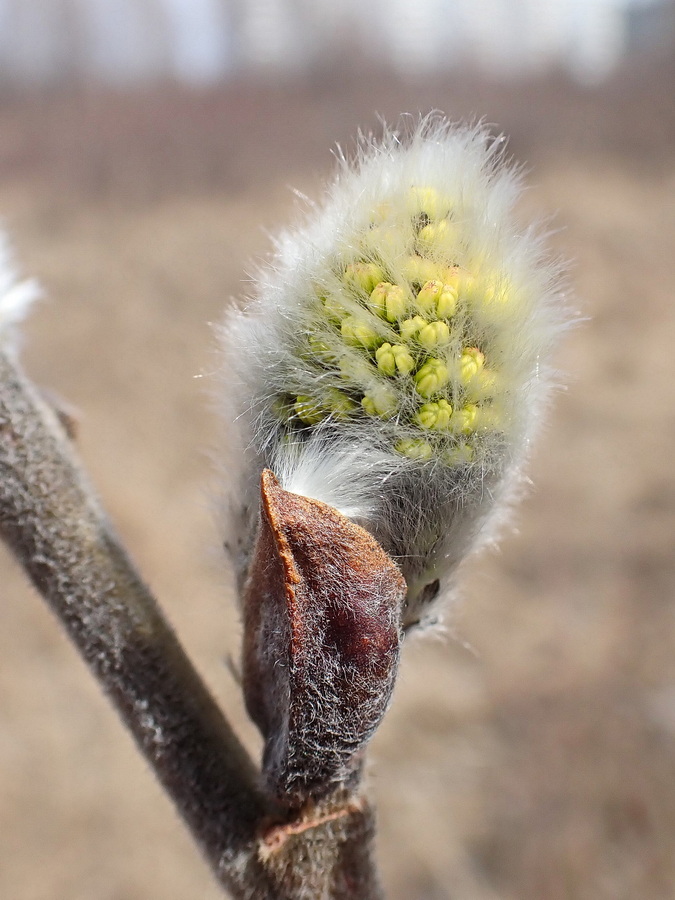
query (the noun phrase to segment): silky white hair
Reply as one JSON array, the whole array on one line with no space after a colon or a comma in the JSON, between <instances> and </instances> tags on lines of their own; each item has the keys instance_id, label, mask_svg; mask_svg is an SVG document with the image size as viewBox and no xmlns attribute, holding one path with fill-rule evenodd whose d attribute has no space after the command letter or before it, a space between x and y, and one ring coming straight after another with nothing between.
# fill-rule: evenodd
<instances>
[{"instance_id":1,"label":"silky white hair","mask_svg":"<svg viewBox=\"0 0 675 900\"><path fill-rule=\"evenodd\" d=\"M12 352L16 351L18 336L18 326L28 313L34 301L41 296L41 290L36 280L20 280L14 263L10 245L6 236L0 232L0 346Z\"/></svg>"},{"instance_id":2,"label":"silky white hair","mask_svg":"<svg viewBox=\"0 0 675 900\"><path fill-rule=\"evenodd\" d=\"M259 474L264 466L272 469L285 489L326 502L369 530L400 565L409 587L403 621L408 627L437 617L436 599L452 595L457 567L468 553L492 541L523 485L522 468L556 379L550 360L552 346L572 318L560 284L560 265L546 252L544 231L537 225L522 226L512 211L522 189L519 171L505 159L503 137L494 138L484 125L455 125L436 114L408 122L398 131L387 129L381 139L361 135L354 161L339 155L337 172L320 203L310 204L299 225L276 238L272 257L257 273L251 298L229 311L221 330L225 414L234 424L228 439L228 498L231 533L228 539L241 579L245 574L256 524ZM423 220L410 206L411 190L451 199L451 219L458 236L451 260L444 249L429 251L429 262L492 278L490 292L464 314L464 334L446 352L443 362L460 353L467 340L487 348L498 378L494 407L500 410L499 426L484 428L471 439L470 458L448 465L448 437L429 445L414 415L421 401L412 376L384 379L374 367L361 390L384 384L394 413L366 416L355 399L346 406L353 414L331 411L330 397L345 395L344 374L324 358L358 361L367 357L326 314L325 297L337 298L345 316L356 315L387 342L403 341L397 329L345 287L345 270L357 263L376 261L387 281L401 285L413 299L420 288L413 286L405 270ZM299 428L290 427L279 408L306 396L328 405L326 414L302 420ZM385 218L387 246L371 246L379 232L373 222ZM419 446L425 450L418 458L399 449ZM507 302L494 302L493 293L509 291ZM447 396L457 405L458 379Z\"/></svg>"}]
</instances>

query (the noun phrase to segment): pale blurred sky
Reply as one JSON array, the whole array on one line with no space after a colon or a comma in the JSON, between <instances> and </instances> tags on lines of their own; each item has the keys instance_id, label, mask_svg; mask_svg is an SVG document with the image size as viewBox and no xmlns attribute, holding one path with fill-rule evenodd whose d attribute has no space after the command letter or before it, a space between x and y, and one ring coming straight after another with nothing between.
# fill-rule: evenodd
<instances>
[{"instance_id":1,"label":"pale blurred sky","mask_svg":"<svg viewBox=\"0 0 675 900\"><path fill-rule=\"evenodd\" d=\"M610 74L629 49L672 37L674 0L368 0L159 0L0 0L0 78L41 83L85 75L110 83L131 83L166 76L191 84L211 84L237 71L284 71L330 65L351 52L411 75L455 68L468 63L503 77L554 68L564 68L580 81L595 82Z\"/></svg>"}]
</instances>

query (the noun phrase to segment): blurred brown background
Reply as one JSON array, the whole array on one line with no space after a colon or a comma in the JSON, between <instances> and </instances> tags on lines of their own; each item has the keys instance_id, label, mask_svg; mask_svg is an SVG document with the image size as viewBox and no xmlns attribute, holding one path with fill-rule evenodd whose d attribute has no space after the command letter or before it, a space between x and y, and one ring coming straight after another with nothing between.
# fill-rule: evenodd
<instances>
[{"instance_id":1,"label":"blurred brown background","mask_svg":"<svg viewBox=\"0 0 675 900\"><path fill-rule=\"evenodd\" d=\"M332 165L330 150L338 141L348 148L358 127L378 129L377 113L394 120L401 113L441 109L452 117L482 116L510 135L510 150L531 169L522 211L552 217L554 249L575 262L570 271L580 310L589 319L568 337L557 360L567 379L530 470L535 485L499 555L474 560L467 571L465 603L451 616L447 637L410 641L391 711L373 745L371 783L379 808L379 857L391 900L664 900L675 896L675 387L675 68L671 52L634 56L603 84L581 86L558 72L504 82L460 72L407 79L359 63L306 77L237 79L197 90L165 85L104 92L81 81L58 90L6 90L0 97L0 208L25 271L40 278L47 295L27 325L24 363L33 377L80 408L80 451L111 516L196 662L254 753L259 748L224 660L237 654L239 627L229 572L220 550L213 501L221 426L214 411L218 361L212 329L232 295L244 293L250 261L269 249L267 234L287 222L295 204L289 186L314 197ZM214 900L221 895L179 821L71 646L9 556L0 547L0 897L15 900Z\"/></svg>"}]
</instances>

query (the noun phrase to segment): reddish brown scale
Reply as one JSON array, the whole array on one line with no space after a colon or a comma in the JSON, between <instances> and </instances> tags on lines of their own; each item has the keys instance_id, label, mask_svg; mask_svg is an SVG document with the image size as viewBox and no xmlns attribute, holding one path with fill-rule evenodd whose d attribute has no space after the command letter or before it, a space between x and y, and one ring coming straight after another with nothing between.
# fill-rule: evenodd
<instances>
[{"instance_id":1,"label":"reddish brown scale","mask_svg":"<svg viewBox=\"0 0 675 900\"><path fill-rule=\"evenodd\" d=\"M326 794L337 785L347 782L359 769L363 749L387 708L398 664L400 635L399 611L407 588L399 570L371 535L326 504L284 491L269 470L262 475L260 525L245 596L244 686L247 708L265 738L263 768L267 782L278 796L293 805Z\"/></svg>"}]
</instances>

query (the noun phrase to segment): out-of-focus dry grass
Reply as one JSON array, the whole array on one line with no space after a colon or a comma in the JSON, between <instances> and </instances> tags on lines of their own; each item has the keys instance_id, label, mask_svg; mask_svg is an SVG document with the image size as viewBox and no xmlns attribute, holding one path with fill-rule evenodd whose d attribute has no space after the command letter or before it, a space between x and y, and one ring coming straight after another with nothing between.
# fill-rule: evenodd
<instances>
[{"instance_id":1,"label":"out-of-focus dry grass","mask_svg":"<svg viewBox=\"0 0 675 900\"><path fill-rule=\"evenodd\" d=\"M380 858L392 900L662 900L675 896L675 480L671 472L675 445L675 112L671 67L662 64L589 94L555 81L498 88L480 83L400 85L368 73L271 88L242 85L204 96L162 91L133 98L91 95L3 100L0 104L0 205L26 269L41 279L49 296L28 324L25 363L35 379L61 393L81 410L80 449L113 519L210 684L255 751L257 742L223 660L237 651L238 627L229 573L221 557L211 497L218 430L212 410L217 362L211 329L231 295L243 292L248 261L268 248L264 231L286 222L294 203L288 184L311 195L330 167L329 147L384 114L440 108L452 115L484 115L512 135L511 148L533 169L524 206L537 213L556 212L555 248L577 262L571 275L590 321L569 336L558 362L571 375L531 467L535 488L519 514L520 533L505 540L501 555L474 561L467 574L467 600L452 619L449 639L410 642L392 711L374 742L372 780L380 811ZM7 553L0 554L0 896L20 900L138 900L218 897L219 893L176 817L71 647Z\"/></svg>"}]
</instances>

